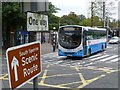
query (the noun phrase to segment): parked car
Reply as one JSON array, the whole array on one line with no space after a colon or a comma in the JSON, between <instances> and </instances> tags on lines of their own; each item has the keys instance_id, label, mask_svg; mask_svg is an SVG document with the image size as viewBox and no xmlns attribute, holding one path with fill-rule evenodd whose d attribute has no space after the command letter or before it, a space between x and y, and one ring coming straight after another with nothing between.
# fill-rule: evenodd
<instances>
[{"instance_id":1,"label":"parked car","mask_svg":"<svg viewBox=\"0 0 120 90\"><path fill-rule=\"evenodd\" d=\"M115 36L113 37L109 40L110 45L111 44L118 43L120 42L119 37Z\"/></svg>"}]
</instances>

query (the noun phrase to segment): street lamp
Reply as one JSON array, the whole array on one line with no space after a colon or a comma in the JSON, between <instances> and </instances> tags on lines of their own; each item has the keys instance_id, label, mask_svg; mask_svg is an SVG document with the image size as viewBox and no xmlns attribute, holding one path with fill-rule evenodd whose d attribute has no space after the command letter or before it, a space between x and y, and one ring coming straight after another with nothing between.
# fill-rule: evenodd
<instances>
[{"instance_id":1,"label":"street lamp","mask_svg":"<svg viewBox=\"0 0 120 90\"><path fill-rule=\"evenodd\" d=\"M57 27L53 27L53 30L57 29L55 28Z\"/></svg>"}]
</instances>

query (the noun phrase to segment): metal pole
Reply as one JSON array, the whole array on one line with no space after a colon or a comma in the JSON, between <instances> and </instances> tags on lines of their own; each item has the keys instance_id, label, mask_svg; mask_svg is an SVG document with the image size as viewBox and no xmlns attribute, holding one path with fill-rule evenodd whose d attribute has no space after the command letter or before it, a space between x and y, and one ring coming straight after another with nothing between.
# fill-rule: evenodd
<instances>
[{"instance_id":1,"label":"metal pole","mask_svg":"<svg viewBox=\"0 0 120 90\"><path fill-rule=\"evenodd\" d=\"M109 28L109 22L110 18L108 16L107 21L107 28Z\"/></svg>"},{"instance_id":2,"label":"metal pole","mask_svg":"<svg viewBox=\"0 0 120 90\"><path fill-rule=\"evenodd\" d=\"M105 27L105 2L103 2L103 15L104 25L104 29Z\"/></svg>"},{"instance_id":3,"label":"metal pole","mask_svg":"<svg viewBox=\"0 0 120 90\"><path fill-rule=\"evenodd\" d=\"M33 88L34 90L38 90L38 77L35 77L33 80Z\"/></svg>"},{"instance_id":4,"label":"metal pole","mask_svg":"<svg viewBox=\"0 0 120 90\"><path fill-rule=\"evenodd\" d=\"M93 27L93 16L94 16L93 14L94 10L93 12L94 6L93 7L94 3L95 2L91 2L91 27Z\"/></svg>"},{"instance_id":5,"label":"metal pole","mask_svg":"<svg viewBox=\"0 0 120 90\"><path fill-rule=\"evenodd\" d=\"M106 26L106 22L104 17L104 29Z\"/></svg>"}]
</instances>

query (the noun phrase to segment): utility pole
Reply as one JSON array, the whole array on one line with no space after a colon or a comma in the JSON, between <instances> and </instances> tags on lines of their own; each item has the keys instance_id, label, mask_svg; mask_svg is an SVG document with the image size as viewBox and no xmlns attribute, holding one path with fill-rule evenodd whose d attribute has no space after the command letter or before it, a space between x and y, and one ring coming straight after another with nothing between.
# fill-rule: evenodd
<instances>
[{"instance_id":1,"label":"utility pole","mask_svg":"<svg viewBox=\"0 0 120 90\"><path fill-rule=\"evenodd\" d=\"M109 23L110 17L107 17L107 28L109 28Z\"/></svg>"},{"instance_id":2,"label":"utility pole","mask_svg":"<svg viewBox=\"0 0 120 90\"><path fill-rule=\"evenodd\" d=\"M106 24L105 19L105 2L103 2L103 14L104 26L103 26L105 29L105 22Z\"/></svg>"},{"instance_id":3,"label":"utility pole","mask_svg":"<svg viewBox=\"0 0 120 90\"><path fill-rule=\"evenodd\" d=\"M94 12L94 2L91 2L91 27L93 27L93 18L94 14L93 16Z\"/></svg>"}]
</instances>

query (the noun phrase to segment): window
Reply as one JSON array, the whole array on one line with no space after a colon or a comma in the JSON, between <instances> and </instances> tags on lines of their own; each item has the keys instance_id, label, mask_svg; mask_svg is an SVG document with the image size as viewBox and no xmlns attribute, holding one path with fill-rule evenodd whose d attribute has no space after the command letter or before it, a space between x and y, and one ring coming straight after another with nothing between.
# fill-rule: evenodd
<instances>
[{"instance_id":1,"label":"window","mask_svg":"<svg viewBox=\"0 0 120 90\"><path fill-rule=\"evenodd\" d=\"M76 27L70 26L72 27L67 26L69 27L64 27L60 28L59 33L59 37L58 41L59 39L59 44L63 47L68 49L72 49L78 47L81 43L81 36L82 28L80 27Z\"/></svg>"},{"instance_id":2,"label":"window","mask_svg":"<svg viewBox=\"0 0 120 90\"><path fill-rule=\"evenodd\" d=\"M90 29L86 32L87 36L88 41L89 40L96 39L105 38L106 36L106 31L104 30L100 30Z\"/></svg>"}]
</instances>

